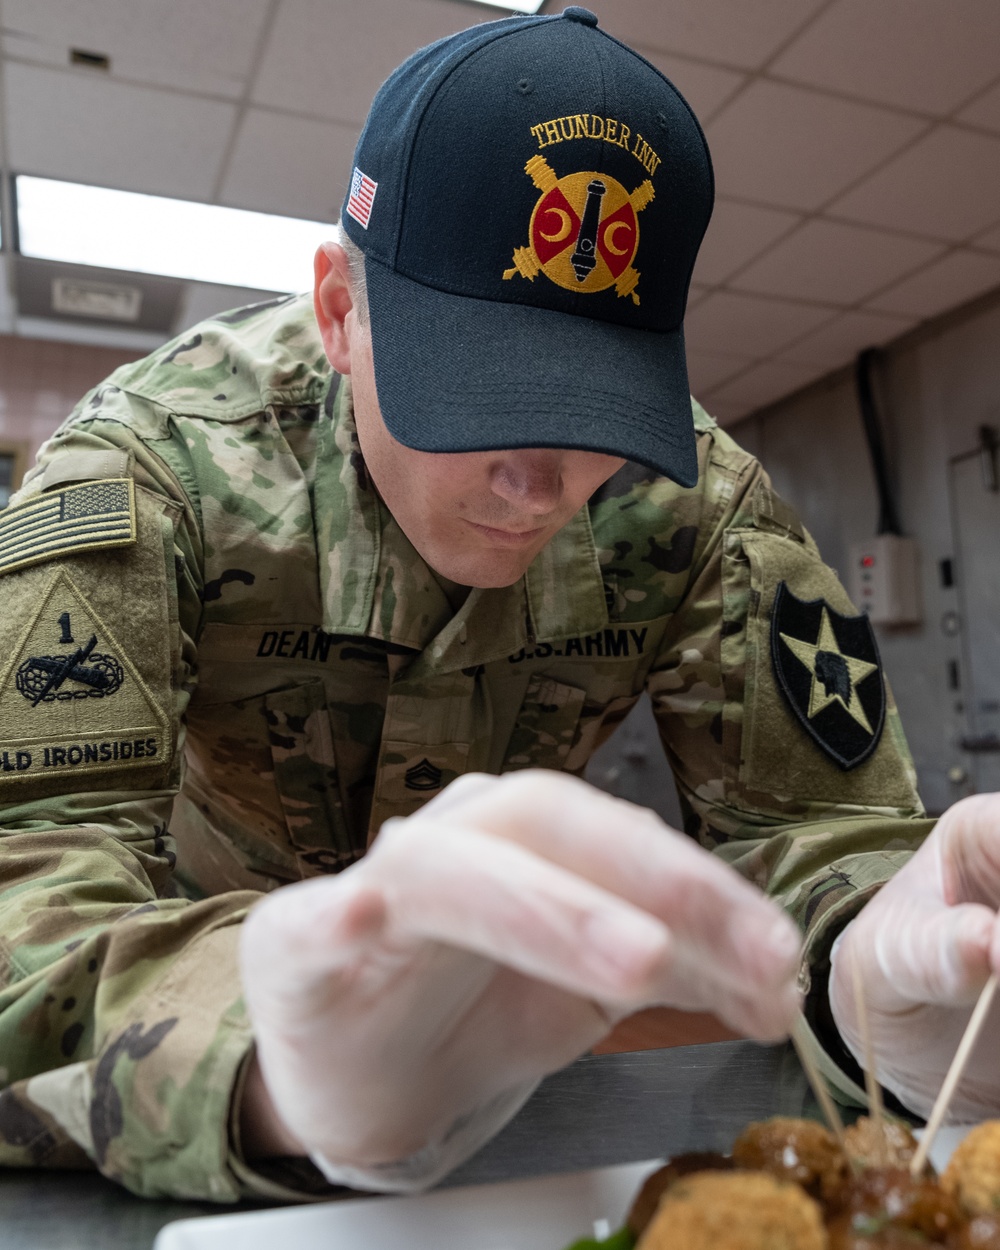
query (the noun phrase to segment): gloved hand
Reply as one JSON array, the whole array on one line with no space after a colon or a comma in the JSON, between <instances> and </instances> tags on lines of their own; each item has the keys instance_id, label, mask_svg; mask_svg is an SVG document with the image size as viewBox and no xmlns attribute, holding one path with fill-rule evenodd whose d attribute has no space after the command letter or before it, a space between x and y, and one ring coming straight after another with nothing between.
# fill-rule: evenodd
<instances>
[{"instance_id":1,"label":"gloved hand","mask_svg":"<svg viewBox=\"0 0 1000 1250\"><path fill-rule=\"evenodd\" d=\"M963 799L944 814L917 853L871 900L845 930L834 950L830 986L830 1005L840 1033L859 1062L864 1060L852 985L852 960L859 963L869 1018L878 1079L914 1111L926 1117L935 1100L977 998L992 969L1000 971L1000 930L996 910L1000 902L1000 793ZM993 1008L950 1109L951 1120L973 1120L1000 1112L1000 1005Z\"/></svg>"},{"instance_id":2,"label":"gloved hand","mask_svg":"<svg viewBox=\"0 0 1000 1250\"><path fill-rule=\"evenodd\" d=\"M244 1118L252 1134L272 1114L279 1150L310 1152L330 1179L360 1187L402 1189L430 1185L477 1148L515 1113L539 1080L591 1047L622 1016L651 1003L717 1012L731 1027L763 1040L777 1039L789 1031L798 1003L795 985L799 933L779 908L730 869L649 812L554 772L526 771L499 777L462 777L413 817L387 821L366 858L338 876L284 887L256 905L243 927L242 976L257 1043L258 1069L248 1083Z\"/></svg>"}]
</instances>

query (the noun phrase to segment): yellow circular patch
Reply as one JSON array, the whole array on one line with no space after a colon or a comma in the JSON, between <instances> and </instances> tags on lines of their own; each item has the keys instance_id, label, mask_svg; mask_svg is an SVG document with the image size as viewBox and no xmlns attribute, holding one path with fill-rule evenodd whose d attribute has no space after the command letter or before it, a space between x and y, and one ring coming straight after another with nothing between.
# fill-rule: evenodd
<instances>
[{"instance_id":1,"label":"yellow circular patch","mask_svg":"<svg viewBox=\"0 0 1000 1250\"><path fill-rule=\"evenodd\" d=\"M605 173L582 171L559 179L545 191L535 205L530 222L530 242L540 268L550 280L567 290L588 294L604 290L615 283L632 262L638 249L639 233L637 214L629 192L615 179Z\"/></svg>"}]
</instances>

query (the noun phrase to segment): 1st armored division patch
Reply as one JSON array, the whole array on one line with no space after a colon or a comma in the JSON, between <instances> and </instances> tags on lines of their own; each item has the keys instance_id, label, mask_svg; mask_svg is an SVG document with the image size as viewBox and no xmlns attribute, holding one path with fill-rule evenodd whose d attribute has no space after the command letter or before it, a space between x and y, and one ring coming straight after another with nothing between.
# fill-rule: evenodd
<instances>
[{"instance_id":1,"label":"1st armored division patch","mask_svg":"<svg viewBox=\"0 0 1000 1250\"><path fill-rule=\"evenodd\" d=\"M81 552L129 545L136 541L134 486L130 478L93 481L45 492L22 505L0 513L0 575L39 563L58 555L65 556Z\"/></svg>"},{"instance_id":2,"label":"1st armored division patch","mask_svg":"<svg viewBox=\"0 0 1000 1250\"><path fill-rule=\"evenodd\" d=\"M886 699L881 663L872 627L866 615L844 616L821 599L801 601L781 581L774 598L771 626L771 652L776 682L799 722L820 749L846 771L866 761L879 743L885 717Z\"/></svg>"},{"instance_id":3,"label":"1st armored division patch","mask_svg":"<svg viewBox=\"0 0 1000 1250\"><path fill-rule=\"evenodd\" d=\"M0 781L23 781L155 765L166 759L170 744L167 722L151 691L115 634L65 569L57 569L42 592L21 636L0 662Z\"/></svg>"}]
</instances>

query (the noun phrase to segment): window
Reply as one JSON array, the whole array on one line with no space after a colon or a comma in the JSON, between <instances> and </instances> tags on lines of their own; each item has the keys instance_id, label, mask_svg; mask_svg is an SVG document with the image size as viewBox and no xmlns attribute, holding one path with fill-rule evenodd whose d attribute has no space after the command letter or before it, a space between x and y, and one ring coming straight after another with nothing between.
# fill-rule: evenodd
<instances>
[{"instance_id":1,"label":"window","mask_svg":"<svg viewBox=\"0 0 1000 1250\"><path fill-rule=\"evenodd\" d=\"M22 443L0 442L0 509L6 507L12 495L21 484L27 461L27 445Z\"/></svg>"}]
</instances>

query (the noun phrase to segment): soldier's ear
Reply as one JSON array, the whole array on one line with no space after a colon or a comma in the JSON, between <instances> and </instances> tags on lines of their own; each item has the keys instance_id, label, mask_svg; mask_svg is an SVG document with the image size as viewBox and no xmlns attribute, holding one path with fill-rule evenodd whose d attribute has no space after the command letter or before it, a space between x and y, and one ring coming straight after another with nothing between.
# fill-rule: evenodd
<instances>
[{"instance_id":1,"label":"soldier's ear","mask_svg":"<svg viewBox=\"0 0 1000 1250\"><path fill-rule=\"evenodd\" d=\"M314 305L317 322L326 354L334 370L343 375L351 374L351 340L347 318L354 308L352 297L349 264L344 248L335 243L327 242L320 245L316 253L314 263Z\"/></svg>"}]
</instances>

